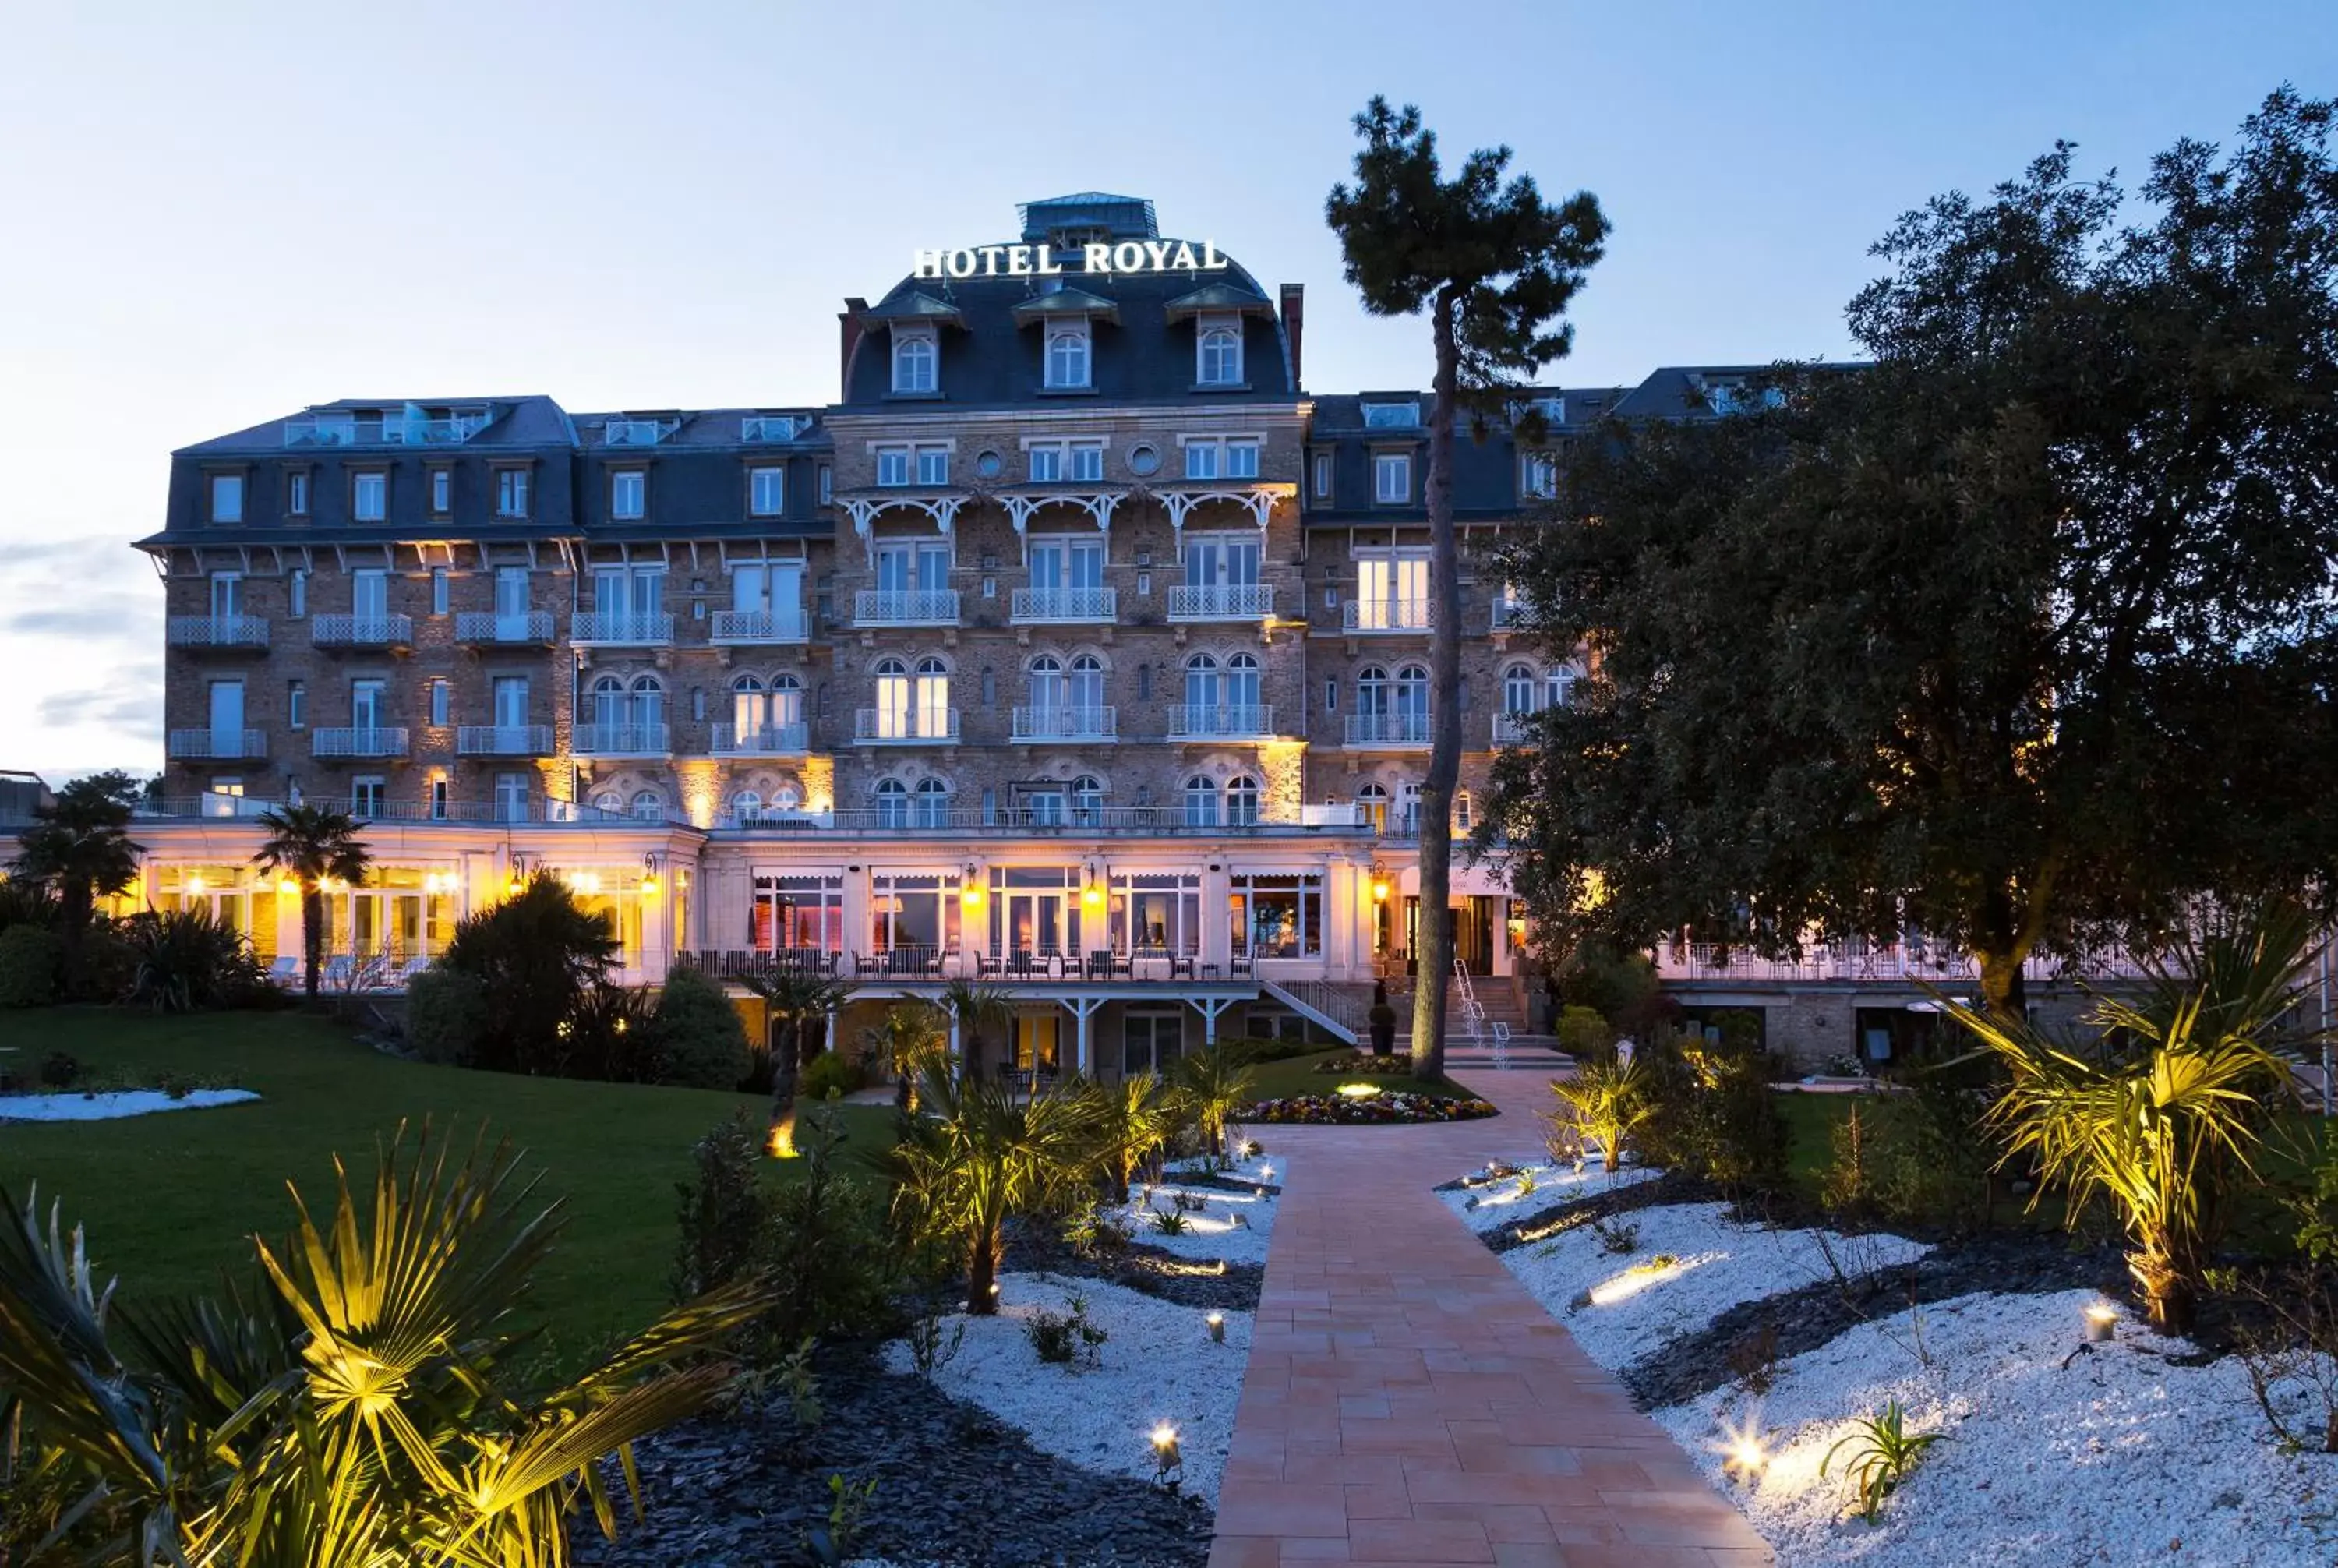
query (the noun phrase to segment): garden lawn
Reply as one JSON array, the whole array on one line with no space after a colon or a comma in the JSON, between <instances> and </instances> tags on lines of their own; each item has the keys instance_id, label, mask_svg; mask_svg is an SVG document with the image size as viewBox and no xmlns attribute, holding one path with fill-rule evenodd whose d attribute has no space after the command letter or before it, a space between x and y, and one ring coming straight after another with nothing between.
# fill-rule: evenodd
<instances>
[{"instance_id":1,"label":"garden lawn","mask_svg":"<svg viewBox=\"0 0 2338 1568\"><path fill-rule=\"evenodd\" d=\"M405 1120L469 1145L482 1123L526 1152L540 1200L567 1200L567 1225L537 1278L535 1302L545 1327L545 1352L563 1369L580 1366L605 1344L644 1325L665 1303L677 1239L675 1183L689 1177L691 1143L738 1108L760 1122L768 1112L762 1097L699 1090L576 1082L422 1065L379 1054L325 1018L294 1012L216 1014L169 1018L113 1009L60 1008L0 1014L0 1044L15 1048L8 1061L29 1068L61 1050L105 1080L156 1082L164 1072L257 1092L258 1102L97 1122L0 1125L0 1183L19 1204L36 1182L43 1208L62 1198L67 1223L85 1226L98 1277L119 1276L127 1300L216 1289L220 1269L250 1261L250 1235L284 1236L295 1217L284 1183L296 1181L315 1212L329 1210L336 1152L347 1158L354 1185L370 1182L374 1147ZM842 1106L848 1152L873 1150L892 1139L889 1108ZM782 1181L791 1163L774 1161L766 1170Z\"/></svg>"},{"instance_id":2,"label":"garden lawn","mask_svg":"<svg viewBox=\"0 0 2338 1568\"><path fill-rule=\"evenodd\" d=\"M1385 1087L1439 1098L1472 1098L1475 1093L1447 1076L1426 1083L1407 1076L1321 1074L1312 1070L1317 1063L1356 1054L1353 1049L1345 1047L1253 1064L1251 1068L1253 1083L1251 1097L1252 1101L1333 1093L1342 1082L1370 1082Z\"/></svg>"}]
</instances>

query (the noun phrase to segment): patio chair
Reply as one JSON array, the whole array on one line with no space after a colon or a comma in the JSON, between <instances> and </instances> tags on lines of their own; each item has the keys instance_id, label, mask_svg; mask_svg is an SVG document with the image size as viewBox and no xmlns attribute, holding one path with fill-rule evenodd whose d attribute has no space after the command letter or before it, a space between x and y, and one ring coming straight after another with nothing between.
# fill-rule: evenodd
<instances>
[{"instance_id":1,"label":"patio chair","mask_svg":"<svg viewBox=\"0 0 2338 1568\"><path fill-rule=\"evenodd\" d=\"M290 955L279 955L271 964L269 975L270 981L280 985L290 986L299 983L301 972L301 961L299 956Z\"/></svg>"}]
</instances>

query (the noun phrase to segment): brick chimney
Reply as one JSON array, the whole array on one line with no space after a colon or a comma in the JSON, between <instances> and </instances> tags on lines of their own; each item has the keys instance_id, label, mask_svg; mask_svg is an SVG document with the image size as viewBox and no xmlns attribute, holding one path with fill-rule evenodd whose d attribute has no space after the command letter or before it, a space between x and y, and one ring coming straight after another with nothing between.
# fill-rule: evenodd
<instances>
[{"instance_id":1,"label":"brick chimney","mask_svg":"<svg viewBox=\"0 0 2338 1568\"><path fill-rule=\"evenodd\" d=\"M850 388L848 384L850 362L855 349L865 331L862 317L869 307L864 298L849 296L845 301L846 309L839 314L840 332L840 402L849 399Z\"/></svg>"},{"instance_id":2,"label":"brick chimney","mask_svg":"<svg viewBox=\"0 0 2338 1568\"><path fill-rule=\"evenodd\" d=\"M1280 286L1280 308L1282 323L1289 349L1290 372L1294 393L1302 388L1302 341L1303 323L1303 285L1286 283Z\"/></svg>"}]
</instances>

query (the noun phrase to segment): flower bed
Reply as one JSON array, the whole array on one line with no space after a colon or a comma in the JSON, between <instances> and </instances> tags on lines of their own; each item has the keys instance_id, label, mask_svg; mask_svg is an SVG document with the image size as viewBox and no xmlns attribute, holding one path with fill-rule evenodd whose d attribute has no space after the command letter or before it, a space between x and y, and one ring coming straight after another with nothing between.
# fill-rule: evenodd
<instances>
[{"instance_id":1,"label":"flower bed","mask_svg":"<svg viewBox=\"0 0 2338 1568\"><path fill-rule=\"evenodd\" d=\"M1399 1054L1382 1057L1362 1053L1332 1057L1315 1063L1311 1070L1317 1073L1372 1076L1410 1076L1414 1070L1410 1055Z\"/></svg>"},{"instance_id":2,"label":"flower bed","mask_svg":"<svg viewBox=\"0 0 2338 1568\"><path fill-rule=\"evenodd\" d=\"M1498 1115L1498 1108L1485 1100L1472 1097L1448 1098L1370 1086L1369 1093L1296 1095L1257 1102L1242 1113L1240 1120L1246 1123L1275 1123L1321 1125L1356 1125L1459 1122Z\"/></svg>"}]
</instances>

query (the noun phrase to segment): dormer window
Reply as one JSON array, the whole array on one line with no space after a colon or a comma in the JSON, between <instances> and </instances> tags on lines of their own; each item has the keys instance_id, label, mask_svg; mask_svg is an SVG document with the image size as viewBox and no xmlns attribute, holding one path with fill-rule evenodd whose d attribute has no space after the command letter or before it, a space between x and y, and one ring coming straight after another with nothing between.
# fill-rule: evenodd
<instances>
[{"instance_id":1,"label":"dormer window","mask_svg":"<svg viewBox=\"0 0 2338 1568\"><path fill-rule=\"evenodd\" d=\"M1519 491L1522 496L1537 499L1549 499L1556 496L1557 488L1556 457L1548 452L1523 454L1520 462Z\"/></svg>"},{"instance_id":2,"label":"dormer window","mask_svg":"<svg viewBox=\"0 0 2338 1568\"><path fill-rule=\"evenodd\" d=\"M1047 329L1044 377L1044 387L1053 389L1083 389L1091 387L1091 334L1088 323L1084 320L1052 326Z\"/></svg>"},{"instance_id":3,"label":"dormer window","mask_svg":"<svg viewBox=\"0 0 2338 1568\"><path fill-rule=\"evenodd\" d=\"M1374 501L1380 505L1405 505L1412 500L1410 456L1404 453L1380 453L1374 455Z\"/></svg>"},{"instance_id":4,"label":"dormer window","mask_svg":"<svg viewBox=\"0 0 2338 1568\"><path fill-rule=\"evenodd\" d=\"M610 475L610 515L614 521L638 521L643 517L645 511L646 473L638 469L614 470Z\"/></svg>"},{"instance_id":5,"label":"dormer window","mask_svg":"<svg viewBox=\"0 0 2338 1568\"><path fill-rule=\"evenodd\" d=\"M1239 317L1207 316L1198 318L1196 382L1203 387L1238 387L1243 379L1243 337Z\"/></svg>"},{"instance_id":6,"label":"dormer window","mask_svg":"<svg viewBox=\"0 0 2338 1568\"><path fill-rule=\"evenodd\" d=\"M938 391L938 340L931 327L913 328L895 328L892 341L892 391L897 394L929 395Z\"/></svg>"},{"instance_id":7,"label":"dormer window","mask_svg":"<svg viewBox=\"0 0 2338 1568\"><path fill-rule=\"evenodd\" d=\"M1400 402L1369 402L1362 405L1363 422L1366 428L1414 428L1420 426L1420 406L1417 400Z\"/></svg>"},{"instance_id":8,"label":"dormer window","mask_svg":"<svg viewBox=\"0 0 2338 1568\"><path fill-rule=\"evenodd\" d=\"M216 474L210 478L211 521L215 524L241 523L243 516L244 480L241 475Z\"/></svg>"}]
</instances>

